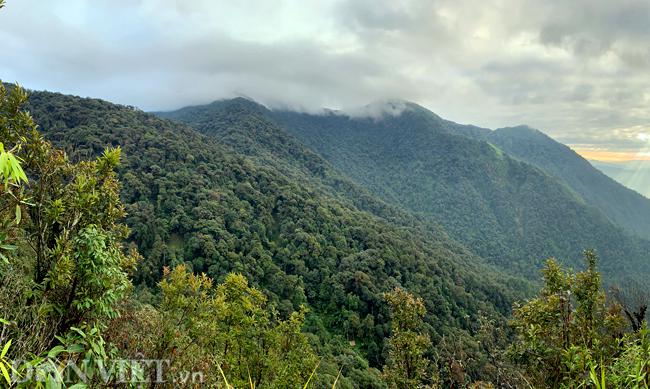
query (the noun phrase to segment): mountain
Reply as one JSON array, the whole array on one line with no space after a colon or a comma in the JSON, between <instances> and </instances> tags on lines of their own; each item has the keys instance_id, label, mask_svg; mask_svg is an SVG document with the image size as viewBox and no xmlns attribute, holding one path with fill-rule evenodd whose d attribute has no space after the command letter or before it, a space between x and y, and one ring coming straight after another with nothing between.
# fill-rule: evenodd
<instances>
[{"instance_id":1,"label":"mountain","mask_svg":"<svg viewBox=\"0 0 650 389\"><path fill-rule=\"evenodd\" d=\"M282 315L305 304L311 309L306 330L317 336L318 348L349 359L347 374L361 381L367 379L368 365L381 366L383 343L389 328L383 293L401 285L424 300L427 310L427 329L435 344L451 335L467 358L466 371L472 378L486 374L483 345L470 340L476 324L486 316L503 326L513 301L524 296L528 283L499 273L447 235L427 228L412 217L371 198L368 202L386 208L387 217L361 209L345 198L348 189L337 191L326 179L331 166L277 127L246 108L243 117L227 110L223 117L224 130L209 138L186 126L135 109L102 101L44 92L31 92L28 108L48 139L67 150L70 158L82 160L100 153L107 146L122 146L124 159L119 172L132 240L144 257L135 279L139 289L153 291L164 267L182 263L219 281L230 272L240 272L267 294ZM233 142L240 132L252 140L248 143ZM240 101L230 107L236 111L245 104Z\"/></svg>"},{"instance_id":2,"label":"mountain","mask_svg":"<svg viewBox=\"0 0 650 389\"><path fill-rule=\"evenodd\" d=\"M536 277L537 269L545 258L553 256L572 266L577 266L581 250L594 247L600 254L604 271L612 279L622 279L630 275L648 272L648 242L630 235L614 224L598 209L590 205L574 190L554 176L513 156L494 144L459 133L453 124L412 103L405 103L401 111L388 110L372 117L360 117L331 112L318 115L288 111L261 111L305 145L327 160L331 165L386 202L439 222L450 235L490 262L513 273ZM207 133L205 123L209 123L214 106L191 108L192 115L175 116Z\"/></svg>"},{"instance_id":3,"label":"mountain","mask_svg":"<svg viewBox=\"0 0 650 389\"><path fill-rule=\"evenodd\" d=\"M260 165L271 166L294 180L300 181L323 194L334 196L340 201L388 220L395 224L409 227L418 226L429 234L433 232L435 236L447 235L443 228L431 218L418 217L381 200L337 170L328 162L284 130L269 115L270 111L263 106L251 100L243 98L216 101L205 107L188 107L172 112L155 112L157 116L184 123L228 146L254 160Z\"/></svg>"},{"instance_id":4,"label":"mountain","mask_svg":"<svg viewBox=\"0 0 650 389\"><path fill-rule=\"evenodd\" d=\"M605 162L593 160L589 162L596 168L621 184L641 194L647 198L650 198L650 162L641 160L636 161L614 162Z\"/></svg>"},{"instance_id":5,"label":"mountain","mask_svg":"<svg viewBox=\"0 0 650 389\"><path fill-rule=\"evenodd\" d=\"M650 238L650 200L610 178L568 147L554 140L540 131L524 126L501 128L493 131L485 129L470 128L466 129L461 126L457 125L452 127L456 131L490 142L514 157L535 166L559 179L581 197L586 203L599 209L613 222L644 238Z\"/></svg>"},{"instance_id":6,"label":"mountain","mask_svg":"<svg viewBox=\"0 0 650 389\"><path fill-rule=\"evenodd\" d=\"M260 165L271 166L296 181L307 181L308 185L323 194L334 195L337 199L381 217L408 224L417 223L410 215L400 211L374 196L367 190L340 173L317 154L282 129L269 117L265 107L253 101L243 98L237 98L230 100L215 101L207 107L189 107L173 112L156 112L157 116L185 123L219 142L254 160ZM429 223L429 229L434 228L437 233L444 234L442 229ZM210 114L201 115L202 110Z\"/></svg>"}]
</instances>

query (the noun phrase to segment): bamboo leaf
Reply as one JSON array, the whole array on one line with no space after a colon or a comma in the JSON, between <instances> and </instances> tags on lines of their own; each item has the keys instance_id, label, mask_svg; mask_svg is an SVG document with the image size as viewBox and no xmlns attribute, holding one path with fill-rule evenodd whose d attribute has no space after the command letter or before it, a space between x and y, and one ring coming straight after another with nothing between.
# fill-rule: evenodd
<instances>
[{"instance_id":1,"label":"bamboo leaf","mask_svg":"<svg viewBox=\"0 0 650 389\"><path fill-rule=\"evenodd\" d=\"M11 384L11 379L8 371L3 362L0 362L0 370L6 381L10 386Z\"/></svg>"},{"instance_id":2,"label":"bamboo leaf","mask_svg":"<svg viewBox=\"0 0 650 389\"><path fill-rule=\"evenodd\" d=\"M51 349L48 353L48 358L56 358L61 352L65 351L65 348L63 346L59 345Z\"/></svg>"},{"instance_id":3,"label":"bamboo leaf","mask_svg":"<svg viewBox=\"0 0 650 389\"><path fill-rule=\"evenodd\" d=\"M0 354L0 359L1 359L5 357L11 345L12 340L10 339L5 345L3 348L1 353Z\"/></svg>"}]
</instances>

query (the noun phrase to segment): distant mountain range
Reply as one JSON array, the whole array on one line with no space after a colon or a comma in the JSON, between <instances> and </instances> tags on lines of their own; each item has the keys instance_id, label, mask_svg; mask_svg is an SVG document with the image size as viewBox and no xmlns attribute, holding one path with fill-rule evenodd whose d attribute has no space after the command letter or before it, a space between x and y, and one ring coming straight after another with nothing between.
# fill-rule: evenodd
<instances>
[{"instance_id":1,"label":"distant mountain range","mask_svg":"<svg viewBox=\"0 0 650 389\"><path fill-rule=\"evenodd\" d=\"M600 253L605 273L615 278L626 277L641 269L647 272L650 244L644 238L650 237L650 201L610 179L568 148L538 131L526 127L506 128L493 131L473 126L460 125L443 119L417 104L397 100L372 105L351 114L333 111L312 114L281 110L270 110L254 102L240 98L158 114L163 117L188 124L199 131L229 143L239 144L267 142L280 137L267 134L260 139L260 132L237 135L247 140L233 140L230 118L243 115L276 127L275 133L280 133L291 151L297 143L326 160L333 168L388 204L441 225L451 236L488 261L514 274L536 277L538 268L547 257L554 256L572 266L578 266L582 249L594 248Z\"/></svg>"},{"instance_id":2,"label":"distant mountain range","mask_svg":"<svg viewBox=\"0 0 650 389\"><path fill-rule=\"evenodd\" d=\"M590 163L568 147L558 142L541 132L526 126L503 128L494 131L486 130L474 130L466 132L478 138L493 143L514 157L529 163L541 169L559 179L581 197L587 203L598 208L613 222L645 238L650 238L650 201L636 192L622 185L593 167ZM463 131L463 126L457 126L459 130Z\"/></svg>"},{"instance_id":3,"label":"distant mountain range","mask_svg":"<svg viewBox=\"0 0 650 389\"><path fill-rule=\"evenodd\" d=\"M591 160L592 165L620 183L629 188L634 190L650 199L650 161L645 161L641 160L620 162L606 162Z\"/></svg>"}]
</instances>

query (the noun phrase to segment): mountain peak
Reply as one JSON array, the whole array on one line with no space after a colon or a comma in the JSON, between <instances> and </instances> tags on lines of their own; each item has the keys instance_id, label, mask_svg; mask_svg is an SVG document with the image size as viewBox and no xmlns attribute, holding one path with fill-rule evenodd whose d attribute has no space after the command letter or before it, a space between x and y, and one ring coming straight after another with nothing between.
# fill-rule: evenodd
<instances>
[{"instance_id":1,"label":"mountain peak","mask_svg":"<svg viewBox=\"0 0 650 389\"><path fill-rule=\"evenodd\" d=\"M240 107L245 108L256 111L268 111L267 107L251 98L243 96L239 96L231 99L225 99L213 101L212 103L208 104L208 106L213 107Z\"/></svg>"}]
</instances>

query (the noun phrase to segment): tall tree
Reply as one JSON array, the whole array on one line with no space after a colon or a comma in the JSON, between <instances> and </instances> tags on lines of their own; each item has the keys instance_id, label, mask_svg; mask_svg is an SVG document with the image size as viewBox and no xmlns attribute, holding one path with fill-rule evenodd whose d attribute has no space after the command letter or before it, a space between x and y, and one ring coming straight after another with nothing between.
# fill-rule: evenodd
<instances>
[{"instance_id":1,"label":"tall tree","mask_svg":"<svg viewBox=\"0 0 650 389\"><path fill-rule=\"evenodd\" d=\"M431 341L428 335L422 332L423 319L426 312L422 299L415 297L403 289L397 288L385 294L385 298L388 303L390 311L392 334L388 341L388 357L383 371L385 380L391 388L405 389L421 387L425 384L431 383L434 378L431 373L431 363L424 355L431 346Z\"/></svg>"}]
</instances>

